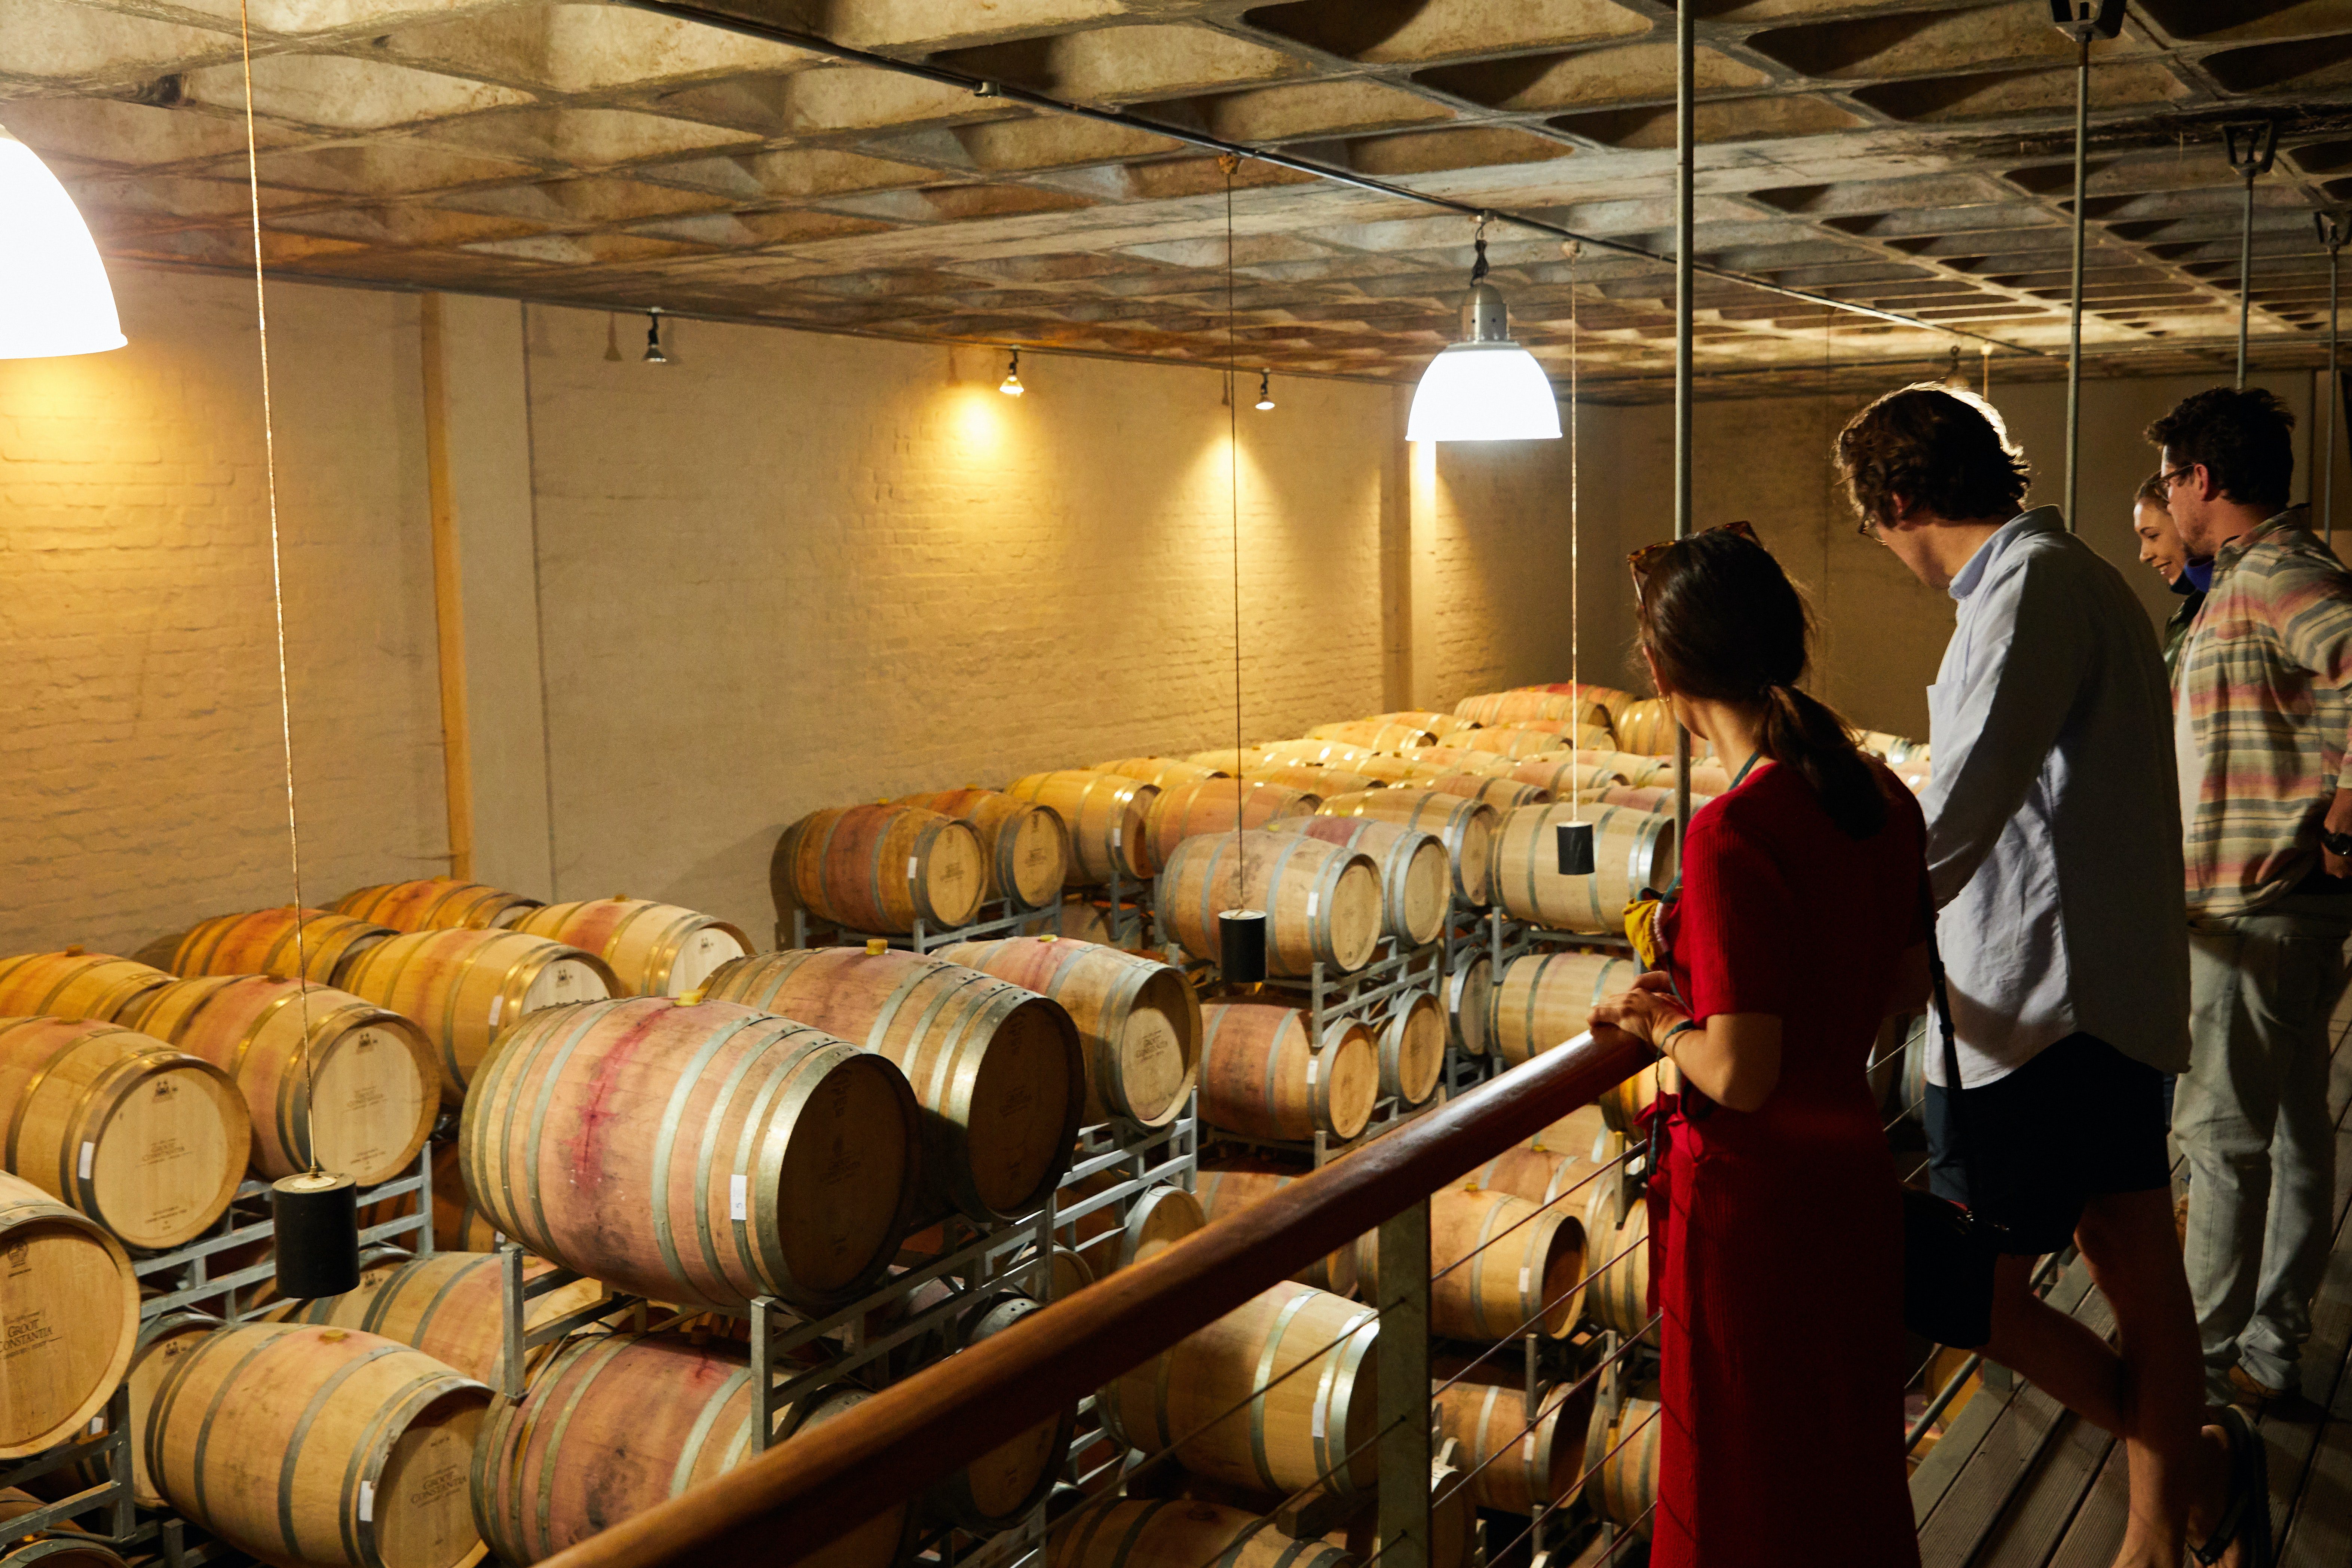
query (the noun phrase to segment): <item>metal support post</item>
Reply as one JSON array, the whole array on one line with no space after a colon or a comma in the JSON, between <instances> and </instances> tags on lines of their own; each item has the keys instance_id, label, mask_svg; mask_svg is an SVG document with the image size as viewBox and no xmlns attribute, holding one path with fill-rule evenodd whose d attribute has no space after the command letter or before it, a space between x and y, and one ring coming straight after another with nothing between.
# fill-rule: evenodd
<instances>
[{"instance_id":1,"label":"metal support post","mask_svg":"<svg viewBox=\"0 0 2352 1568\"><path fill-rule=\"evenodd\" d=\"M508 1398L520 1399L525 1392L526 1315L523 1249L509 1242L499 1247L505 1304L503 1327L505 1342L500 1392Z\"/></svg>"},{"instance_id":2,"label":"metal support post","mask_svg":"<svg viewBox=\"0 0 2352 1568\"><path fill-rule=\"evenodd\" d=\"M2275 153L2277 128L2274 121L2224 126L2225 150L2229 164L2242 176L2244 186L2241 248L2241 305L2238 336L2236 385L2243 388L2248 374L2248 352L2251 301L2252 231L2253 218L2255 181L2272 168Z\"/></svg>"},{"instance_id":3,"label":"metal support post","mask_svg":"<svg viewBox=\"0 0 2352 1568\"><path fill-rule=\"evenodd\" d=\"M1696 171L1695 99L1696 0L1676 0L1677 76L1676 126L1678 157L1675 273L1675 538L1685 539L1693 532L1693 471L1695 174ZM1677 727L1675 764L1675 803L1679 843L1686 837L1690 812L1690 743L1687 732Z\"/></svg>"},{"instance_id":4,"label":"metal support post","mask_svg":"<svg viewBox=\"0 0 2352 1568\"><path fill-rule=\"evenodd\" d=\"M1376 1345L1378 1444L1378 1552L1387 1568L1430 1568L1432 1447L1429 1410L1432 1386L1429 1367L1430 1267L1430 1209L1426 1197L1382 1224L1378 1234L1380 1332Z\"/></svg>"},{"instance_id":5,"label":"metal support post","mask_svg":"<svg viewBox=\"0 0 2352 1568\"><path fill-rule=\"evenodd\" d=\"M2352 211L2314 213L2318 237L2329 254L2329 318L2327 360L2325 373L2326 397L2325 420L2315 465L2321 482L2320 509L2324 537L2332 547L2333 521L2333 477L2336 466L2335 446L2341 387L2337 366L2340 321L2340 255L2347 237L2352 237Z\"/></svg>"},{"instance_id":6,"label":"metal support post","mask_svg":"<svg viewBox=\"0 0 2352 1568\"><path fill-rule=\"evenodd\" d=\"M779 1304L772 1297L756 1297L751 1304L750 1336L750 1379L752 1390L754 1452L765 1452L773 1440L774 1393L772 1356L772 1322Z\"/></svg>"},{"instance_id":7,"label":"metal support post","mask_svg":"<svg viewBox=\"0 0 2352 1568\"><path fill-rule=\"evenodd\" d=\"M2068 531L2079 531L2079 489L2081 436L2082 344L2086 244L2087 153L2091 31L2086 27L2078 30L2074 176L2072 253L2066 425L2067 458L2065 471L2064 521Z\"/></svg>"}]
</instances>

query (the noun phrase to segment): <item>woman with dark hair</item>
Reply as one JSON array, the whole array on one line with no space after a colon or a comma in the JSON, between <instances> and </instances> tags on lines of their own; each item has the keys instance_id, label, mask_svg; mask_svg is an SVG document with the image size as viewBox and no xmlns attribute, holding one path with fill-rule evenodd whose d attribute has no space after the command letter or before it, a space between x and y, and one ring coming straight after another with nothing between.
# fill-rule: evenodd
<instances>
[{"instance_id":1,"label":"woman with dark hair","mask_svg":"<svg viewBox=\"0 0 2352 1568\"><path fill-rule=\"evenodd\" d=\"M1797 590L1744 523L1640 551L1633 559L1641 647L1658 694L1736 776L1732 789L1692 816L1681 884L1655 921L1660 966L1591 1014L1594 1030L1619 1029L1654 1046L1675 1068L1658 1107L1667 1148L1650 1186L1661 1320L1663 1458L1650 1561L1656 1568L1811 1568L1823 1562L1902 1568L1919 1561L1902 1441L1905 1384L1900 1183L1865 1075L1882 1019L1925 996L1927 915L1922 814L1906 789L1857 747L1840 718L1797 686L1808 665L1811 617Z\"/></svg>"}]
</instances>

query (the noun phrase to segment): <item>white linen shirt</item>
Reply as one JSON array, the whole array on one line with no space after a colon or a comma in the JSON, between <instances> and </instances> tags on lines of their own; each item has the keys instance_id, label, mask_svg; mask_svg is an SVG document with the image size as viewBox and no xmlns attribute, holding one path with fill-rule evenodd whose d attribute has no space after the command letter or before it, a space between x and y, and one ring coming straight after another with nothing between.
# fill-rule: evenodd
<instances>
[{"instance_id":1,"label":"white linen shirt","mask_svg":"<svg viewBox=\"0 0 2352 1568\"><path fill-rule=\"evenodd\" d=\"M2023 512L1991 535L1951 583L1957 625L1929 698L1932 781L1922 795L1941 951L1948 972L1963 1082L1971 1089L2000 1079L2061 1038L2083 1031L2164 1072L2189 1067L2187 934L2182 850L2168 687L2157 641L2137 599L2116 569L2063 527L2054 507ZM1943 1080L1941 1049L1929 1050L1929 1081Z\"/></svg>"}]
</instances>

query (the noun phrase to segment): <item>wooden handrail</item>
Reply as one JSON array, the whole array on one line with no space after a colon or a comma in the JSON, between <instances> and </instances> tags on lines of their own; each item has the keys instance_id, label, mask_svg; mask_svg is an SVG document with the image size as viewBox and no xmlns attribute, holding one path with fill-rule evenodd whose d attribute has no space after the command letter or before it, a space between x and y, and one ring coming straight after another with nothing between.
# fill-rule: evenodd
<instances>
[{"instance_id":1,"label":"wooden handrail","mask_svg":"<svg viewBox=\"0 0 2352 1568\"><path fill-rule=\"evenodd\" d=\"M1612 1048L1583 1036L1413 1121L1257 1204L887 1389L821 1427L546 1560L545 1568L709 1568L735 1564L770 1568L804 1557L1051 1416L1055 1412L1173 1344L1592 1100L1647 1064L1651 1053L1622 1036Z\"/></svg>"}]
</instances>

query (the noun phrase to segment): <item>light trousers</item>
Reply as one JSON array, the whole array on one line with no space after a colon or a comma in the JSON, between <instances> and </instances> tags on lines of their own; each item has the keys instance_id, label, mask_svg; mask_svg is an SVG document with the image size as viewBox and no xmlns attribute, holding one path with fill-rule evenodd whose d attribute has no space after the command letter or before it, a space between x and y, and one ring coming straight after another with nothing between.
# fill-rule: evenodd
<instances>
[{"instance_id":1,"label":"light trousers","mask_svg":"<svg viewBox=\"0 0 2352 1568\"><path fill-rule=\"evenodd\" d=\"M2210 1396L2225 1403L2232 1394L2227 1373L2235 1365L2266 1386L2293 1392L2300 1386L2300 1351L2310 1334L2310 1310L2333 1242L2334 1131L2328 1107L2330 1016L2346 978L2345 942L2352 931L2352 900L2293 896L2251 915L2192 919L2190 929L2192 1066L2177 1086L2172 1128L2193 1173L2184 1258L2200 1333Z\"/></svg>"}]
</instances>

